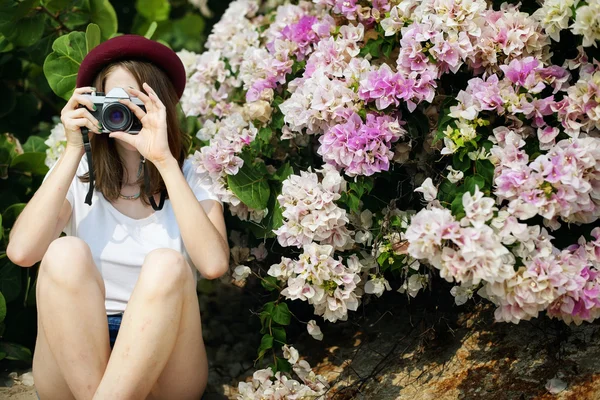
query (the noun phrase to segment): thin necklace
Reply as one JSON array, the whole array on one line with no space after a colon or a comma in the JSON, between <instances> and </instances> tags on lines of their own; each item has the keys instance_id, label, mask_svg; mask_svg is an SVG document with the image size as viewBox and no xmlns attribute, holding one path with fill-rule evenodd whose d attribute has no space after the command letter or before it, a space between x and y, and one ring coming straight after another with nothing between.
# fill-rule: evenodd
<instances>
[{"instance_id":1,"label":"thin necklace","mask_svg":"<svg viewBox=\"0 0 600 400\"><path fill-rule=\"evenodd\" d=\"M128 200L135 200L139 198L141 194L141 191L134 195L124 195L120 193L119 192L119 196L121 199ZM137 180L141 176L143 164L140 160L140 162L136 178Z\"/></svg>"}]
</instances>

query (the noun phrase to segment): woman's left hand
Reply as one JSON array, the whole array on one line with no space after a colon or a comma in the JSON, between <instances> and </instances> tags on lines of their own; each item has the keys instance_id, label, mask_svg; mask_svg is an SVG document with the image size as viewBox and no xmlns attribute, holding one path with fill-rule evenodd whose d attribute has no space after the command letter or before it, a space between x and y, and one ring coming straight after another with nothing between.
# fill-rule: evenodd
<instances>
[{"instance_id":1,"label":"woman's left hand","mask_svg":"<svg viewBox=\"0 0 600 400\"><path fill-rule=\"evenodd\" d=\"M131 134L121 131L111 132L109 136L115 138L131 145L137 149L142 156L156 165L173 157L168 144L168 138L166 116L166 108L155 92L148 84L144 82L143 87L149 95L144 94L142 91L132 88L124 88L130 95L138 98L144 103L146 110L145 112L137 105L128 99L120 99L119 102L126 105L135 115L139 119L143 126L138 134Z\"/></svg>"}]
</instances>

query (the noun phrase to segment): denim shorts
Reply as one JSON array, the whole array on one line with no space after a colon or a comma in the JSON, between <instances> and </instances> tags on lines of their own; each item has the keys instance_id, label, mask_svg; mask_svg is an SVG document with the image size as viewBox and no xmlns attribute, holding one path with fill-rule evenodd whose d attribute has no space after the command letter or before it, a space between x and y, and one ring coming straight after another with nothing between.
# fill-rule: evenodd
<instances>
[{"instance_id":1,"label":"denim shorts","mask_svg":"<svg viewBox=\"0 0 600 400\"><path fill-rule=\"evenodd\" d=\"M119 314L113 315L107 315L109 335L110 346L111 350L114 346L118 333L122 320L123 313ZM40 399L39 395L36 391L37 398Z\"/></svg>"},{"instance_id":2,"label":"denim shorts","mask_svg":"<svg viewBox=\"0 0 600 400\"><path fill-rule=\"evenodd\" d=\"M117 336L122 320L123 313L120 314L112 315L107 315L109 332L110 347L113 348L116 340Z\"/></svg>"}]
</instances>

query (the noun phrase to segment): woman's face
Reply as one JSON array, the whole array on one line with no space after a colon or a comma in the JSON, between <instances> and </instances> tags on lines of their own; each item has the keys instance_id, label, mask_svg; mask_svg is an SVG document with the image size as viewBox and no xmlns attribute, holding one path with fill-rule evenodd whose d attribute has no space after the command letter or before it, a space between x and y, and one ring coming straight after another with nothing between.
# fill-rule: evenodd
<instances>
[{"instance_id":1,"label":"woman's face","mask_svg":"<svg viewBox=\"0 0 600 400\"><path fill-rule=\"evenodd\" d=\"M109 93L112 89L116 87L120 87L126 90L130 86L136 89L141 90L136 80L132 74L126 69L120 66L118 66L109 73L106 78L105 83L104 92ZM121 141L113 139L116 143L116 146L124 150L131 151L138 151L135 147Z\"/></svg>"}]
</instances>

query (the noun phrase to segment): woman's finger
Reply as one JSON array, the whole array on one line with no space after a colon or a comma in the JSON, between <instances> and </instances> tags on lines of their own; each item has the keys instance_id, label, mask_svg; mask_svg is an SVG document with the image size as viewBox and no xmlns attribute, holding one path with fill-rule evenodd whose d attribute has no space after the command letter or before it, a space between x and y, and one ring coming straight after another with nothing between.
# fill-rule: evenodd
<instances>
[{"instance_id":1,"label":"woman's finger","mask_svg":"<svg viewBox=\"0 0 600 400\"><path fill-rule=\"evenodd\" d=\"M74 118L79 118L83 117L88 119L94 124L99 127L100 124L98 120L85 108L78 108L78 109L66 112L65 114L67 117Z\"/></svg>"},{"instance_id":2,"label":"woman's finger","mask_svg":"<svg viewBox=\"0 0 600 400\"><path fill-rule=\"evenodd\" d=\"M139 98L144 104L146 109L146 112L150 112L154 109L154 105L151 99L143 92L134 88L130 87L126 89L128 93L135 97Z\"/></svg>"},{"instance_id":3,"label":"woman's finger","mask_svg":"<svg viewBox=\"0 0 600 400\"><path fill-rule=\"evenodd\" d=\"M83 87L80 87L75 89L74 92L79 94L81 93L92 92L96 92L96 88L91 86L87 86Z\"/></svg>"},{"instance_id":4,"label":"woman's finger","mask_svg":"<svg viewBox=\"0 0 600 400\"><path fill-rule=\"evenodd\" d=\"M126 105L129 109L131 109L135 116L141 121L142 119L146 114L139 106L128 99L119 99L119 102Z\"/></svg>"},{"instance_id":5,"label":"woman's finger","mask_svg":"<svg viewBox=\"0 0 600 400\"><path fill-rule=\"evenodd\" d=\"M131 135L131 134L120 131L114 131L109 134L109 137L120 140L134 147L136 147L135 143L135 139L136 139L135 135Z\"/></svg>"},{"instance_id":6,"label":"woman's finger","mask_svg":"<svg viewBox=\"0 0 600 400\"><path fill-rule=\"evenodd\" d=\"M145 82L144 81L143 85L146 90L149 94L150 98L158 109L166 109L166 108L156 93L153 88L152 88Z\"/></svg>"},{"instance_id":7,"label":"woman's finger","mask_svg":"<svg viewBox=\"0 0 600 400\"><path fill-rule=\"evenodd\" d=\"M77 129L82 127L86 127L91 131L95 132L96 133L100 133L99 130L98 126L93 124L93 122L86 118L82 117L83 118L78 118L70 119L68 120L66 126L65 124L65 129L73 130L77 130Z\"/></svg>"},{"instance_id":8,"label":"woman's finger","mask_svg":"<svg viewBox=\"0 0 600 400\"><path fill-rule=\"evenodd\" d=\"M63 109L65 111L77 109L78 105L82 105L86 107L90 110L94 110L94 104L92 100L89 96L85 96L82 94L74 94L69 100Z\"/></svg>"}]
</instances>

